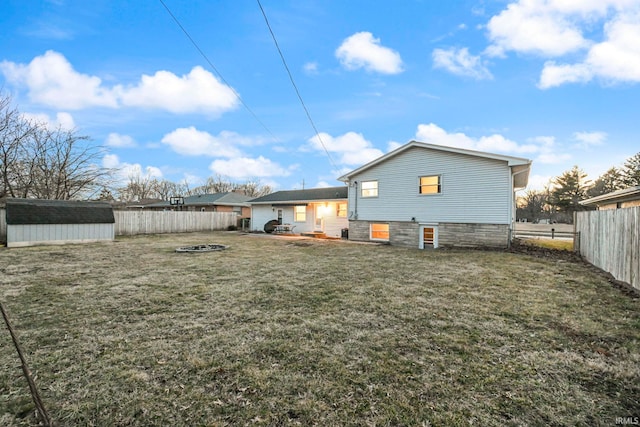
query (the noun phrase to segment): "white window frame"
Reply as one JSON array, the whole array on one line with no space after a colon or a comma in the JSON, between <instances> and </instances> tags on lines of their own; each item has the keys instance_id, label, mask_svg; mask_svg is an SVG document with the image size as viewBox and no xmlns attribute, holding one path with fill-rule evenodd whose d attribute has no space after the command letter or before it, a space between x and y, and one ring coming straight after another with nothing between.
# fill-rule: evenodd
<instances>
[{"instance_id":1,"label":"white window frame","mask_svg":"<svg viewBox=\"0 0 640 427\"><path fill-rule=\"evenodd\" d=\"M307 207L304 205L296 205L298 206L294 206L294 222L306 222L306 214L307 216L306 209ZM299 211L299 207L303 209L303 211Z\"/></svg>"},{"instance_id":2,"label":"white window frame","mask_svg":"<svg viewBox=\"0 0 640 427\"><path fill-rule=\"evenodd\" d=\"M423 175L418 177L418 191L419 195L430 196L442 194L442 175ZM422 178L432 178L437 176L438 182L434 185L435 184L422 185ZM437 187L438 192L431 192L423 193L422 191L423 187Z\"/></svg>"},{"instance_id":3,"label":"white window frame","mask_svg":"<svg viewBox=\"0 0 640 427\"><path fill-rule=\"evenodd\" d=\"M438 240L438 224L420 224L419 229L419 249L425 249L425 246L434 248L435 249L439 247ZM432 246L428 244L424 241L424 231L427 227L433 230L433 239Z\"/></svg>"},{"instance_id":4,"label":"white window frame","mask_svg":"<svg viewBox=\"0 0 640 427\"><path fill-rule=\"evenodd\" d=\"M336 212L336 216L345 218L347 217L348 205L346 202L339 202L337 203ZM342 206L345 209L341 209Z\"/></svg>"},{"instance_id":5,"label":"white window frame","mask_svg":"<svg viewBox=\"0 0 640 427\"><path fill-rule=\"evenodd\" d=\"M369 181L365 181L361 182L361 197L364 198L371 198L378 197L379 188L377 180L371 180ZM366 184L375 184L375 188L373 185L369 186ZM371 188L365 188L365 184L366 185Z\"/></svg>"},{"instance_id":6,"label":"white window frame","mask_svg":"<svg viewBox=\"0 0 640 427\"><path fill-rule=\"evenodd\" d=\"M369 226L369 236L370 240L377 241L389 241L390 234L389 225L388 223L370 223ZM386 226L387 228L387 237L385 238L373 237L374 229L373 231L374 226L381 226L379 225Z\"/></svg>"}]
</instances>

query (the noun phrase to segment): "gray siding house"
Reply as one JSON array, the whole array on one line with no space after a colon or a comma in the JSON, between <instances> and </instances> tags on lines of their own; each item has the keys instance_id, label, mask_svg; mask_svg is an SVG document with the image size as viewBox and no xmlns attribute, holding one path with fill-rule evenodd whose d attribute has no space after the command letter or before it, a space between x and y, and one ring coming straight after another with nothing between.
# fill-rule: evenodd
<instances>
[{"instance_id":1,"label":"gray siding house","mask_svg":"<svg viewBox=\"0 0 640 427\"><path fill-rule=\"evenodd\" d=\"M448 246L487 246L506 247L509 242L511 225L515 220L515 191L527 186L531 163L528 159L481 152L411 141L391 152L339 178L348 185L349 227L349 240L382 241L397 245L422 248L434 248Z\"/></svg>"}]
</instances>

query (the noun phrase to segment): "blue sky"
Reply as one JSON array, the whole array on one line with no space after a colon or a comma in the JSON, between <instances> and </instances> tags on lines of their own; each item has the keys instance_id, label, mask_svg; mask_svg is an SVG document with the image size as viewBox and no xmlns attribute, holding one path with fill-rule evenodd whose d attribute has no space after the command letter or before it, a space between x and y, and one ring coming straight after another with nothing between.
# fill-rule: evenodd
<instances>
[{"instance_id":1,"label":"blue sky","mask_svg":"<svg viewBox=\"0 0 640 427\"><path fill-rule=\"evenodd\" d=\"M207 62L178 26L160 0L123 1L119 0L5 0L0 7L0 86L26 116L57 126L74 127L104 149L102 165L119 169L120 180L137 173L198 186L209 176L221 175L235 182L256 180L281 190L342 184L335 179L411 139L533 159L530 188L541 188L549 179L578 164L592 179L640 151L640 0L543 0L491 1L260 0L301 95L320 136L315 133L287 75L257 1L163 0L211 63Z\"/></svg>"}]
</instances>

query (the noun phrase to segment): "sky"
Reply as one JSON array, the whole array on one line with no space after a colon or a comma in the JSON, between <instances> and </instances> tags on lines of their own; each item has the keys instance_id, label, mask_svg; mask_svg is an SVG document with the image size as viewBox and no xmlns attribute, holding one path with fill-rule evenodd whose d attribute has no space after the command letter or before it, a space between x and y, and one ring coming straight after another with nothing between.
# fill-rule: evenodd
<instances>
[{"instance_id":1,"label":"sky","mask_svg":"<svg viewBox=\"0 0 640 427\"><path fill-rule=\"evenodd\" d=\"M113 168L122 184L135 174L186 183L192 188L214 175L235 182L257 181L278 190L343 185L336 178L412 140L526 158L533 160L528 189L538 189L576 164L594 180L612 166L620 166L640 149L640 0L378 0L136 0L3 0L0 6L0 89L27 118L75 130L101 149L101 166Z\"/></svg>"}]
</instances>

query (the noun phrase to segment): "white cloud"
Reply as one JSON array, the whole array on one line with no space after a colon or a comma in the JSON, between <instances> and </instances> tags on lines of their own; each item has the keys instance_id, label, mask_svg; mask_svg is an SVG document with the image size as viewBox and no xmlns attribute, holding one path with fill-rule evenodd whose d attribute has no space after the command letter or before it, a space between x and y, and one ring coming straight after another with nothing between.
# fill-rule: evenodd
<instances>
[{"instance_id":1,"label":"white cloud","mask_svg":"<svg viewBox=\"0 0 640 427\"><path fill-rule=\"evenodd\" d=\"M64 130L71 130L75 128L75 123L73 118L70 113L62 112L58 112L55 118L50 117L48 114L40 113L23 113L22 116L27 120L35 123L39 123L45 126L49 129L55 129L60 128Z\"/></svg>"},{"instance_id":2,"label":"white cloud","mask_svg":"<svg viewBox=\"0 0 640 427\"><path fill-rule=\"evenodd\" d=\"M387 151L390 152L402 146L403 144L399 142L395 141L389 141L387 147Z\"/></svg>"},{"instance_id":3,"label":"white cloud","mask_svg":"<svg viewBox=\"0 0 640 427\"><path fill-rule=\"evenodd\" d=\"M636 13L621 15L606 24L605 29L606 38L604 42L596 44L590 50L586 62L597 76L615 81L625 81L640 82L640 10Z\"/></svg>"},{"instance_id":4,"label":"white cloud","mask_svg":"<svg viewBox=\"0 0 640 427\"><path fill-rule=\"evenodd\" d=\"M260 155L258 158L239 157L226 160L216 160L212 162L209 168L212 172L233 178L240 179L271 177L282 177L289 176L296 167L295 165L287 169L274 162Z\"/></svg>"},{"instance_id":5,"label":"white cloud","mask_svg":"<svg viewBox=\"0 0 640 427\"><path fill-rule=\"evenodd\" d=\"M527 190L541 190L550 184L551 179L555 177L551 176L539 175L535 174L530 176L528 181Z\"/></svg>"},{"instance_id":6,"label":"white cloud","mask_svg":"<svg viewBox=\"0 0 640 427\"><path fill-rule=\"evenodd\" d=\"M78 73L62 54L49 50L44 55L36 57L27 65L4 61L0 63L0 68L9 83L18 86L26 86L29 91L29 96L32 101L57 108L72 109L80 109L93 106L112 107L117 107L117 100L113 91L103 87L101 79L95 76Z\"/></svg>"},{"instance_id":7,"label":"white cloud","mask_svg":"<svg viewBox=\"0 0 640 427\"><path fill-rule=\"evenodd\" d=\"M201 67L195 66L188 75L179 76L167 71L158 71L153 76L143 75L137 86L128 88L117 88L123 105L148 108L159 108L178 114L200 112L217 115L223 112L234 109L238 103L238 99L232 89L218 81L215 76Z\"/></svg>"},{"instance_id":8,"label":"white cloud","mask_svg":"<svg viewBox=\"0 0 640 427\"><path fill-rule=\"evenodd\" d=\"M556 144L556 139L552 136L540 136L531 138L527 141L537 146L537 156L534 160L535 163L550 164L558 164L570 160L572 155L560 152L560 148Z\"/></svg>"},{"instance_id":9,"label":"white cloud","mask_svg":"<svg viewBox=\"0 0 640 427\"><path fill-rule=\"evenodd\" d=\"M455 47L448 49L434 49L432 56L434 63L434 68L442 68L454 74L464 76L471 77L479 80L484 79L491 79L492 75L483 63L480 56L474 56L469 53L467 48L456 49Z\"/></svg>"},{"instance_id":10,"label":"white cloud","mask_svg":"<svg viewBox=\"0 0 640 427\"><path fill-rule=\"evenodd\" d=\"M172 150L180 154L190 156L197 156L202 155L214 157L229 157L240 156L241 152L234 146L238 144L247 144L246 138L234 132L226 131L221 131L217 137L206 132L197 130L194 126L187 128L179 128L167 134L162 138L161 142L170 146Z\"/></svg>"},{"instance_id":11,"label":"white cloud","mask_svg":"<svg viewBox=\"0 0 640 427\"><path fill-rule=\"evenodd\" d=\"M131 147L135 147L137 144L131 136L118 134L119 133L110 133L107 137L105 141L105 145L111 147L124 148Z\"/></svg>"},{"instance_id":12,"label":"white cloud","mask_svg":"<svg viewBox=\"0 0 640 427\"><path fill-rule=\"evenodd\" d=\"M347 38L343 42L338 48L335 53L341 64L348 70L354 70L362 68L368 71L377 72L385 74L397 74L403 71L402 66L402 61L399 53L391 49L380 45L380 39L374 38L371 32L358 32Z\"/></svg>"},{"instance_id":13,"label":"white cloud","mask_svg":"<svg viewBox=\"0 0 640 427\"><path fill-rule=\"evenodd\" d=\"M202 113L214 116L236 108L239 101L231 88L221 83L213 74L198 66L194 67L189 74L180 77L168 71L158 71L153 76L143 75L138 83L130 86L118 85L111 87L106 86L99 77L78 73L62 54L49 50L44 55L35 57L29 64L19 64L7 61L0 62L0 70L5 76L7 82L15 86L27 88L29 98L34 102L56 108L73 109L82 109L92 107L119 108L123 106L162 109L177 114L188 113Z\"/></svg>"},{"instance_id":14,"label":"white cloud","mask_svg":"<svg viewBox=\"0 0 640 427\"><path fill-rule=\"evenodd\" d=\"M534 161L545 164L557 164L565 162L571 159L573 157L569 154L565 153L555 153L550 152L546 153L541 153Z\"/></svg>"},{"instance_id":15,"label":"white cloud","mask_svg":"<svg viewBox=\"0 0 640 427\"><path fill-rule=\"evenodd\" d=\"M162 179L163 175L162 171L158 168L154 166L148 166L144 167L138 163L133 164L124 162L123 164L117 155L113 154L106 154L102 160L102 166L109 169L113 169L116 172L113 174L117 185L126 185L130 178L136 176Z\"/></svg>"},{"instance_id":16,"label":"white cloud","mask_svg":"<svg viewBox=\"0 0 640 427\"><path fill-rule=\"evenodd\" d=\"M367 163L383 155L382 151L373 147L372 143L366 140L361 133L347 132L346 134L334 137L326 133L321 133L309 139L310 144L312 149L323 152L325 149L331 153L339 154L338 163L348 165L359 165Z\"/></svg>"},{"instance_id":17,"label":"white cloud","mask_svg":"<svg viewBox=\"0 0 640 427\"><path fill-rule=\"evenodd\" d=\"M640 13L633 14L621 14L616 18L606 23L604 27L605 35L605 40L592 46L583 62L557 65L553 62L546 63L541 75L539 87L545 89L568 83L583 83L588 82L595 78L599 78L609 83L622 82L640 82Z\"/></svg>"},{"instance_id":18,"label":"white cloud","mask_svg":"<svg viewBox=\"0 0 640 427\"><path fill-rule=\"evenodd\" d=\"M315 62L309 62L304 64L303 69L305 72L306 73L311 75L319 73L318 72L318 64Z\"/></svg>"},{"instance_id":19,"label":"white cloud","mask_svg":"<svg viewBox=\"0 0 640 427\"><path fill-rule=\"evenodd\" d=\"M487 25L488 37L492 43L484 52L490 56L504 56L508 51L538 55L545 58L556 58L545 62L538 85L543 90L569 83L585 83L598 79L607 84L622 82L640 83L640 3L636 0L548 0L544 1L520 0L508 5L506 9L492 18ZM558 59L569 54L579 57L577 61L563 63Z\"/></svg>"},{"instance_id":20,"label":"white cloud","mask_svg":"<svg viewBox=\"0 0 640 427\"><path fill-rule=\"evenodd\" d=\"M583 64L569 65L558 65L553 61L547 61L544 65L538 85L539 89L547 89L553 87L559 86L565 83L582 83L590 81L593 77L593 73L588 67Z\"/></svg>"},{"instance_id":21,"label":"white cloud","mask_svg":"<svg viewBox=\"0 0 640 427\"><path fill-rule=\"evenodd\" d=\"M428 124L419 124L416 134L416 139L422 142L459 148L489 152L503 152L522 155L523 154L533 154L540 151L539 145L533 144L526 144L522 145L510 140L499 134L495 134L478 138L470 137L463 133L458 132L454 133L449 133L435 124L432 123Z\"/></svg>"},{"instance_id":22,"label":"white cloud","mask_svg":"<svg viewBox=\"0 0 640 427\"><path fill-rule=\"evenodd\" d=\"M596 132L575 132L573 135L574 140L578 141L577 146L581 148L588 148L592 146L602 145L607 138L607 133L598 131Z\"/></svg>"},{"instance_id":23,"label":"white cloud","mask_svg":"<svg viewBox=\"0 0 640 427\"><path fill-rule=\"evenodd\" d=\"M494 43L488 48L487 53L493 56L501 56L508 51L513 51L554 57L559 56L587 47L589 43L583 36L579 26L564 12L556 6L560 2L521 0L510 4L499 14L491 18L487 26L489 39Z\"/></svg>"}]
</instances>

